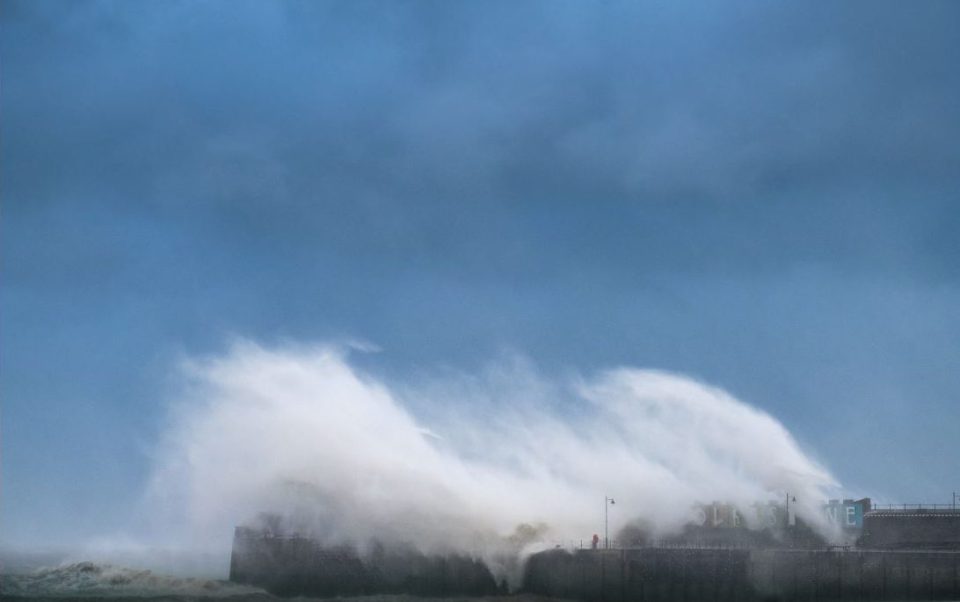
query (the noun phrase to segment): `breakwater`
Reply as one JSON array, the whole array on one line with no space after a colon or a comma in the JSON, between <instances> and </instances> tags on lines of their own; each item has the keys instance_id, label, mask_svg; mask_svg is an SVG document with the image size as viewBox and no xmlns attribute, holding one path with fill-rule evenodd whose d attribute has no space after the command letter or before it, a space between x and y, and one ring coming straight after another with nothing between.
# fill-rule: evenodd
<instances>
[{"instance_id":1,"label":"breakwater","mask_svg":"<svg viewBox=\"0 0 960 602\"><path fill-rule=\"evenodd\" d=\"M522 589L528 593L593 602L664 602L711 601L716 602L803 601L960 600L960 550L749 548L666 546L600 550L551 550L529 556L524 567ZM458 554L427 555L409 546L386 546L373 542L361 551L353 547L323 545L312 539L295 536L279 536L268 531L240 527L236 530L230 572L231 582L254 585L280 596L335 596L403 593L424 596L487 595L505 592L505 584L497 584L490 570L480 559Z\"/></svg>"},{"instance_id":2,"label":"breakwater","mask_svg":"<svg viewBox=\"0 0 960 602\"><path fill-rule=\"evenodd\" d=\"M401 593L426 596L469 595L487 595L501 592L487 566L479 560L461 554L427 555L407 546L385 547L374 542L362 555L352 546L326 546L306 537L265 535L261 530L238 527L235 532L230 569L230 582L258 586L278 596L333 596Z\"/></svg>"},{"instance_id":3,"label":"breakwater","mask_svg":"<svg viewBox=\"0 0 960 602\"><path fill-rule=\"evenodd\" d=\"M960 551L814 550L765 549L638 548L618 550L549 551L532 556L527 562L523 587L531 593L589 601L621 602L632 601L711 601L720 602L773 600L792 601L901 600L960 600Z\"/></svg>"}]
</instances>

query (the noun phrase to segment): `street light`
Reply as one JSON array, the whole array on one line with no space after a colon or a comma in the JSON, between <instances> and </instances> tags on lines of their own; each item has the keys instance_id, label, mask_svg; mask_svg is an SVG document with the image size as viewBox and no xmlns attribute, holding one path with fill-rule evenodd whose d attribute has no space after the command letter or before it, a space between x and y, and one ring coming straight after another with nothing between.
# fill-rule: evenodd
<instances>
[{"instance_id":1,"label":"street light","mask_svg":"<svg viewBox=\"0 0 960 602\"><path fill-rule=\"evenodd\" d=\"M791 524L790 506L791 498L794 503L796 502L795 496L791 496L788 491L786 494L786 527L793 526L795 525Z\"/></svg>"},{"instance_id":2,"label":"street light","mask_svg":"<svg viewBox=\"0 0 960 602\"><path fill-rule=\"evenodd\" d=\"M615 504L615 499L605 496L605 526L604 530L605 534L604 541L604 545L605 549L609 549L608 528L608 512L609 506Z\"/></svg>"}]
</instances>

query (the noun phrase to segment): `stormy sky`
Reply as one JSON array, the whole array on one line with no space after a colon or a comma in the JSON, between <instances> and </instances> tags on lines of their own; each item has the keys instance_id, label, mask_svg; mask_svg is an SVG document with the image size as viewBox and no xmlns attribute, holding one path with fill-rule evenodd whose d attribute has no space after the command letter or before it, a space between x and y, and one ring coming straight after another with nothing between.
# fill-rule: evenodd
<instances>
[{"instance_id":1,"label":"stormy sky","mask_svg":"<svg viewBox=\"0 0 960 602\"><path fill-rule=\"evenodd\" d=\"M381 349L357 360L394 377L430 370L476 370L504 355L520 354L551 374L629 364L681 372L717 385L776 416L845 485L845 493L898 502L947 502L960 485L960 98L960 5L955 2L731 3L637 2L160 2L5 0L0 8L0 398L2 402L2 539L16 546L82 541L132 521L174 381L173 368L185 356L220 352L239 336L262 342L365 341Z\"/></svg>"}]
</instances>

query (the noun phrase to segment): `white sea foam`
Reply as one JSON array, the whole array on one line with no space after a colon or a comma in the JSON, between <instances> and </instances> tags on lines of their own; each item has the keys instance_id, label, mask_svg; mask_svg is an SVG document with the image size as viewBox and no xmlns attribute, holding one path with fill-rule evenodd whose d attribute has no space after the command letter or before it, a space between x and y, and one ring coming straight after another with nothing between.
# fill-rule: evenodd
<instances>
[{"instance_id":1,"label":"white sea foam","mask_svg":"<svg viewBox=\"0 0 960 602\"><path fill-rule=\"evenodd\" d=\"M34 597L39 596L56 597L60 596L101 597L142 597L165 596L210 597L229 597L262 594L262 590L219 580L174 577L155 573L149 570L140 570L90 562L81 562L50 568L46 568L27 573L0 576L0 589L4 596Z\"/></svg>"},{"instance_id":2,"label":"white sea foam","mask_svg":"<svg viewBox=\"0 0 960 602\"><path fill-rule=\"evenodd\" d=\"M229 550L233 527L265 511L282 513L293 527L329 542L404 541L428 550L453 549L485 555L508 552L585 539L603 530L605 495L617 499L609 509L610 533L640 518L666 533L691 519L693 503L720 500L742 506L792 493L799 516L821 525L819 506L835 483L827 471L803 453L789 432L776 419L718 389L677 374L620 367L584 377L548 379L523 361L501 363L478 375L451 375L416 382L392 383L357 369L344 351L332 347L266 348L242 342L224 356L193 361L187 367L189 386L177 403L158 455L150 496L154 516L166 534ZM522 537L502 542L522 524L537 525Z\"/></svg>"}]
</instances>

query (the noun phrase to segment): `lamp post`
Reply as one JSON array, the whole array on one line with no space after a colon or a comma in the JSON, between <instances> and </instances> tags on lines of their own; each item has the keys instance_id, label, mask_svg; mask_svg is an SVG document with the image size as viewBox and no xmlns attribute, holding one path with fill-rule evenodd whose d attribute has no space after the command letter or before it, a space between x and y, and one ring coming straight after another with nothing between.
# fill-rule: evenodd
<instances>
[{"instance_id":1,"label":"lamp post","mask_svg":"<svg viewBox=\"0 0 960 602\"><path fill-rule=\"evenodd\" d=\"M605 496L605 526L604 530L605 534L604 541L604 548L607 549L609 548L608 530L608 512L609 506L615 504L615 499Z\"/></svg>"}]
</instances>

